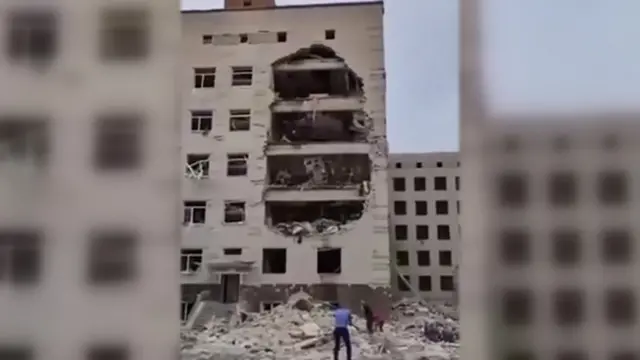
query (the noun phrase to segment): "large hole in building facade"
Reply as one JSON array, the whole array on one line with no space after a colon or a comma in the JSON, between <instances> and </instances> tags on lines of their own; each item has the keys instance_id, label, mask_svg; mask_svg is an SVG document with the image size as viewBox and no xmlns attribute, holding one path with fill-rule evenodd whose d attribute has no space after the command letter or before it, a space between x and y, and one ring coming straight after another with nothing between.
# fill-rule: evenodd
<instances>
[{"instance_id":1,"label":"large hole in building facade","mask_svg":"<svg viewBox=\"0 0 640 360\"><path fill-rule=\"evenodd\" d=\"M308 112L296 112L276 113L272 114L271 133L270 142L274 143L319 142L361 142L366 141L370 128L370 121L365 112L359 111L312 111Z\"/></svg>"},{"instance_id":2,"label":"large hole in building facade","mask_svg":"<svg viewBox=\"0 0 640 360\"><path fill-rule=\"evenodd\" d=\"M293 155L271 156L267 159L268 179L269 189L336 189L348 187L363 187L365 192L371 177L371 162L367 154L334 154L330 155L319 155L315 156Z\"/></svg>"},{"instance_id":3,"label":"large hole in building facade","mask_svg":"<svg viewBox=\"0 0 640 360\"><path fill-rule=\"evenodd\" d=\"M320 201L318 202L267 202L265 206L267 225L275 229L284 236L288 236L295 237L300 244L303 237L318 235L328 235L338 233L345 229L349 223L359 220L362 216L365 210L365 201Z\"/></svg>"},{"instance_id":4,"label":"large hole in building facade","mask_svg":"<svg viewBox=\"0 0 640 360\"><path fill-rule=\"evenodd\" d=\"M361 95L363 91L363 81L354 71L349 68L343 58L339 57L333 49L324 45L314 44L307 48L300 49L296 52L276 60L272 65L273 69L273 87L278 99L303 99L315 94L321 94L335 96L353 96ZM303 66L304 64L314 62L309 67Z\"/></svg>"}]
</instances>

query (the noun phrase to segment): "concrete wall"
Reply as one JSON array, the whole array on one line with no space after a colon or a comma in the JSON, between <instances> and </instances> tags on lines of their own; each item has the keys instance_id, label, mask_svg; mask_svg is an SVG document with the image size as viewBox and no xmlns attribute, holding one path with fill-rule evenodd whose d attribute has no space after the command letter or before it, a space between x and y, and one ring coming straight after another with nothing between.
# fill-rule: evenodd
<instances>
[{"instance_id":1,"label":"concrete wall","mask_svg":"<svg viewBox=\"0 0 640 360\"><path fill-rule=\"evenodd\" d=\"M222 249L228 247L243 248L242 258L255 260L257 266L245 278L247 285L275 284L310 284L324 282L339 284L366 284L389 286L388 262L385 85L382 28L382 4L365 4L282 8L266 10L196 12L183 13L183 47L184 61L181 73L181 86L184 96L181 116L183 127L183 158L189 153L211 153L211 177L205 180L183 180L183 199L208 201L206 224L184 227L182 235L183 247L205 248L205 261L224 257ZM265 143L270 125L270 105L275 98L271 88L271 62L314 43L322 43L334 49L363 80L366 99L364 109L374 121L373 140L368 150L375 166L367 210L362 218L345 234L306 239L300 244L265 227L265 212L263 197L266 166ZM202 34L255 34L260 31L287 32L287 42L247 43L223 46L204 45ZM342 247L342 274L321 278L316 272L316 247L327 246ZM261 249L266 247L287 248L287 273L281 275L261 274ZM214 110L214 129L209 135L192 134L189 126L190 110ZM234 152L249 153L249 168L247 177L226 177L226 154ZM241 225L223 225L224 200L246 201L246 222ZM229 132L228 111L235 108L251 108L251 131ZM216 67L216 87L212 89L194 89L193 67ZM253 86L231 87L231 66L253 66ZM199 273L183 277L183 283L199 283L209 281L206 270L201 268ZM335 29L335 40L325 40L326 29Z\"/></svg>"},{"instance_id":2,"label":"concrete wall","mask_svg":"<svg viewBox=\"0 0 640 360\"><path fill-rule=\"evenodd\" d=\"M408 266L397 266L400 274L409 276L410 283L415 289L419 290L419 277L431 277L431 290L419 291L423 298L436 301L451 301L454 297L454 292L441 289L440 280L442 276L453 276L455 267L459 264L460 243L459 220L459 215L456 204L459 199L459 191L455 188L456 177L459 177L460 165L458 153L444 153L389 154L389 181L390 245L392 261L396 262L396 253L407 251L409 256ZM437 225L450 225L451 240L438 240L436 234ZM454 263L450 266L439 266L439 255L440 251L451 251ZM416 240L416 225L427 225L429 229L429 235L428 240ZM394 230L397 225L408 225L408 240L397 240ZM428 251L430 256L430 266L419 266L417 257L418 251ZM448 215L436 215L435 204L439 200L448 201ZM434 177L445 177L447 182L447 188L444 192L434 190ZM426 181L426 191L414 191L414 177L424 177ZM415 201L427 201L427 215L417 215L415 211ZM394 213L394 201L405 201L407 212L405 216ZM393 191L393 178L405 178L406 191ZM392 282L394 289L398 289L397 271L393 271ZM401 292L405 295L413 295L409 292Z\"/></svg>"},{"instance_id":3,"label":"concrete wall","mask_svg":"<svg viewBox=\"0 0 640 360\"><path fill-rule=\"evenodd\" d=\"M178 98L175 86L176 52L170 48L176 46L179 38L178 0L132 0L125 5L146 5L151 13L151 58L141 63L104 64L99 55L100 12L105 3L98 0L81 1L64 0L45 4L59 13L59 53L49 65L36 68L9 62L4 51L0 56L0 114L42 114L49 119L50 158L48 170L21 177L2 168L0 172L0 229L16 225L38 228L43 232L41 280L33 286L22 287L0 280L0 344L24 344L33 347L37 358L62 359L82 359L85 348L95 342L110 340L129 344L134 359L175 359L178 351L179 298L177 253L179 232L176 220L179 197L179 143L176 106ZM144 167L138 171L106 175L93 171L94 125L97 113L117 108L140 110L146 114L143 137ZM96 227L130 226L141 234L138 253L139 276L133 284L106 288L89 287L86 282L90 230ZM4 19L8 12L16 7L37 6L31 2L8 0L0 3L0 15ZM0 48L6 49L7 27L0 29Z\"/></svg>"}]
</instances>

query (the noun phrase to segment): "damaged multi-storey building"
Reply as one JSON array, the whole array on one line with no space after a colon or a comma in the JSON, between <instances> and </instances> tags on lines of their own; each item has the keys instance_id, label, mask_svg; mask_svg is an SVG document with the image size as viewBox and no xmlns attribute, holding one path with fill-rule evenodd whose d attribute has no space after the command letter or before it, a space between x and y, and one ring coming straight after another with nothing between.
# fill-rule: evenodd
<instances>
[{"instance_id":1,"label":"damaged multi-storey building","mask_svg":"<svg viewBox=\"0 0 640 360\"><path fill-rule=\"evenodd\" d=\"M380 304L389 300L389 258L387 192L387 150L385 108L385 78L382 29L383 6L381 1L343 4L276 6L273 0L236 1L227 0L224 9L183 12L183 40L189 68L185 70L183 153L186 163L184 186L184 223L182 241L183 317L187 316L198 295L225 304L241 304L249 312L284 302L291 293L302 290L320 299L357 306L362 298Z\"/></svg>"}]
</instances>

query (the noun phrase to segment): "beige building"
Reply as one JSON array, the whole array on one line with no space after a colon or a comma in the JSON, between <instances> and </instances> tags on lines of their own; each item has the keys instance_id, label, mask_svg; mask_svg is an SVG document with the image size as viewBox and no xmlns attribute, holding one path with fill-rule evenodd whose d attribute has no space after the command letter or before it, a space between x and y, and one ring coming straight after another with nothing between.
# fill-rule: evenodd
<instances>
[{"instance_id":1,"label":"beige building","mask_svg":"<svg viewBox=\"0 0 640 360\"><path fill-rule=\"evenodd\" d=\"M242 302L252 311L283 301L296 289L303 289L322 299L341 302L356 307L363 296L382 302L389 286L387 203L387 151L385 109L385 78L382 28L383 2L275 7L273 1L227 1L226 9L183 12L183 53L185 57L180 85L183 90L182 127L182 154L186 169L183 184L184 215L182 262L183 312L188 311L198 293L208 289L211 299L229 304Z\"/></svg>"},{"instance_id":2,"label":"beige building","mask_svg":"<svg viewBox=\"0 0 640 360\"><path fill-rule=\"evenodd\" d=\"M388 171L389 187L390 245L393 277L392 281L393 287L405 296L419 295L426 300L449 302L454 300L455 274L459 259L460 232L459 227L460 204L458 194L460 189L459 164L458 152L443 152L441 153L418 153L390 154Z\"/></svg>"},{"instance_id":3,"label":"beige building","mask_svg":"<svg viewBox=\"0 0 640 360\"><path fill-rule=\"evenodd\" d=\"M8 0L0 2L0 79L0 276L0 358L25 359L175 359L178 354L178 289L178 248L179 224L175 221L180 194L179 137L177 124L176 49L179 44L179 2L171 0L134 0L119 2L61 0L53 2Z\"/></svg>"}]
</instances>

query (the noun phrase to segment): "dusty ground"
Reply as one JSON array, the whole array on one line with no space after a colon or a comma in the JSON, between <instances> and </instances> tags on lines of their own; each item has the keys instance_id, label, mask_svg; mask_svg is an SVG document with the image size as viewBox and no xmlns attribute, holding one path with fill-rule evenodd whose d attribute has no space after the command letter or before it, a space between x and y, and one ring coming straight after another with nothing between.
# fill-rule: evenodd
<instances>
[{"instance_id":1,"label":"dusty ground","mask_svg":"<svg viewBox=\"0 0 640 360\"><path fill-rule=\"evenodd\" d=\"M332 360L332 345L331 335L333 320L331 309L328 304L314 303L310 311L300 310L292 304L281 305L270 312L251 314L248 320L242 323L235 319L226 320L212 319L204 331L197 332L184 330L182 334L182 360L189 360L259 360L266 359L289 360ZM458 359L458 323L455 311L449 308L428 306L415 301L406 301L395 306L391 320L386 324L383 332L371 336L366 333L364 319L354 317L355 328L351 330L354 356L353 360L378 360ZM424 324L428 324L428 339L424 334ZM346 355L342 349L340 359L346 359Z\"/></svg>"}]
</instances>

